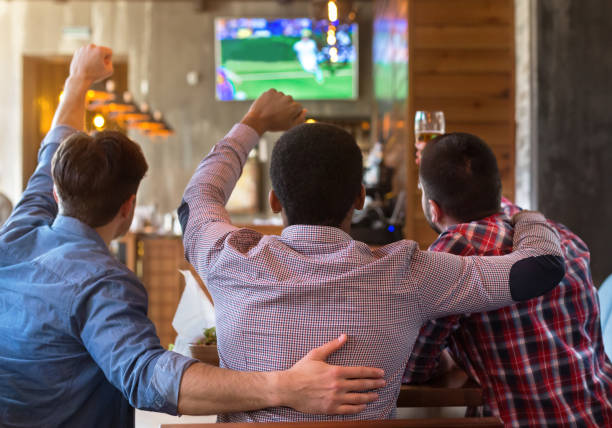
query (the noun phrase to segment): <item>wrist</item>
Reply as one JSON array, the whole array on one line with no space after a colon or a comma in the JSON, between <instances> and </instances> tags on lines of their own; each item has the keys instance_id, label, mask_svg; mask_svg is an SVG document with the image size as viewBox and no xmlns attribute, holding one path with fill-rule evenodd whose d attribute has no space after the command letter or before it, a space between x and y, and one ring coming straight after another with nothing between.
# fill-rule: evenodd
<instances>
[{"instance_id":1,"label":"wrist","mask_svg":"<svg viewBox=\"0 0 612 428\"><path fill-rule=\"evenodd\" d=\"M262 373L266 378L266 382L265 382L267 394L267 400L269 403L269 407L289 407L288 401L289 391L287 387L287 371L273 371L271 372Z\"/></svg>"},{"instance_id":2,"label":"wrist","mask_svg":"<svg viewBox=\"0 0 612 428\"><path fill-rule=\"evenodd\" d=\"M260 117L256 115L251 113L247 113L243 118L240 123L246 125L250 127L257 132L260 137L267 131L267 128L263 121Z\"/></svg>"},{"instance_id":3,"label":"wrist","mask_svg":"<svg viewBox=\"0 0 612 428\"><path fill-rule=\"evenodd\" d=\"M76 75L71 75L66 79L64 87L64 91L77 94L86 94L87 90L89 89L93 82L92 80L87 78Z\"/></svg>"}]
</instances>

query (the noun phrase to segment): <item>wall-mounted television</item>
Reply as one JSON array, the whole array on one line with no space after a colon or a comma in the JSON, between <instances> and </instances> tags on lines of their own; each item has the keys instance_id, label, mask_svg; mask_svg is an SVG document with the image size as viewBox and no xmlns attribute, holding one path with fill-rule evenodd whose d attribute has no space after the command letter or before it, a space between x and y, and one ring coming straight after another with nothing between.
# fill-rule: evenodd
<instances>
[{"instance_id":1,"label":"wall-mounted television","mask_svg":"<svg viewBox=\"0 0 612 428\"><path fill-rule=\"evenodd\" d=\"M216 18L215 22L216 58L216 98L221 101L242 100L253 100L266 90L273 88L292 96L295 100L353 100L358 98L358 24L339 24L334 28L335 44L328 44L329 21L316 21L306 18L283 19L245 18Z\"/></svg>"}]
</instances>

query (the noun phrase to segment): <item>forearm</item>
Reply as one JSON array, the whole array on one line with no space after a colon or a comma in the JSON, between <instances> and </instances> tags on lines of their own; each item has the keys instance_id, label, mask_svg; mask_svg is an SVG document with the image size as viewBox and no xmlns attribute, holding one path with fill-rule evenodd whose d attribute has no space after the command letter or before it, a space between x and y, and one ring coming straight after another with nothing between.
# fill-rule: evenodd
<instances>
[{"instance_id":1,"label":"forearm","mask_svg":"<svg viewBox=\"0 0 612 428\"><path fill-rule=\"evenodd\" d=\"M411 271L417 281L421 296L421 310L425 320L456 313L479 312L491 310L542 295L558 284L564 273L558 234L546 222L542 215L530 213L524 213L515 225L514 243L516 251L508 255L491 257L467 257L463 258L448 254L425 252L416 252Z\"/></svg>"},{"instance_id":2,"label":"forearm","mask_svg":"<svg viewBox=\"0 0 612 428\"><path fill-rule=\"evenodd\" d=\"M178 404L178 410L180 414L195 415L254 410L269 407L283 406L281 399L282 393L282 372L241 372L224 369L200 363L195 363L185 370L180 386Z\"/></svg>"},{"instance_id":3,"label":"forearm","mask_svg":"<svg viewBox=\"0 0 612 428\"><path fill-rule=\"evenodd\" d=\"M54 116L52 124L52 128L62 125L69 126L77 130L84 130L85 108L85 103L87 91L91 85L93 81L73 76L69 76L65 83L63 96L58 108Z\"/></svg>"},{"instance_id":4,"label":"forearm","mask_svg":"<svg viewBox=\"0 0 612 428\"><path fill-rule=\"evenodd\" d=\"M250 151L259 140L258 134L248 126L242 125L236 125L211 151L200 164L189 183L184 193L183 200L178 212L184 235L184 244L187 258L198 269L201 265L197 258L206 255L227 232L232 229L230 217L225 209L225 205L239 178ZM206 247L195 256L195 248L202 250L202 244Z\"/></svg>"},{"instance_id":5,"label":"forearm","mask_svg":"<svg viewBox=\"0 0 612 428\"><path fill-rule=\"evenodd\" d=\"M409 358L403 380L404 383L421 383L426 381L433 377L446 367L441 362L445 362L441 358L444 354L447 347L448 339L454 330L458 329L460 316L456 315L428 321L422 326Z\"/></svg>"}]
</instances>

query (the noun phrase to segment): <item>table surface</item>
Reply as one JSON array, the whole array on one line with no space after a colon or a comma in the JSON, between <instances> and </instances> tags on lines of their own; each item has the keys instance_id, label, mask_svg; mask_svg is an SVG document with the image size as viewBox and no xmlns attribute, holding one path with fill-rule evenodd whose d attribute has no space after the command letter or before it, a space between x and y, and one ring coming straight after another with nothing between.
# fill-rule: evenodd
<instances>
[{"instance_id":1,"label":"table surface","mask_svg":"<svg viewBox=\"0 0 612 428\"><path fill-rule=\"evenodd\" d=\"M409 419L379 420L371 421L336 421L314 422L290 422L258 423L257 426L261 428L303 428L307 427L320 428L344 428L348 427L375 428L414 428L418 427L461 428L469 428L473 427L482 428L504 428L500 419L496 417L486 417L484 418L443 418ZM162 424L160 428L198 428L217 427L220 425L213 423L204 423L202 424ZM255 426L251 423L228 423L223 425L224 428L252 428Z\"/></svg>"}]
</instances>

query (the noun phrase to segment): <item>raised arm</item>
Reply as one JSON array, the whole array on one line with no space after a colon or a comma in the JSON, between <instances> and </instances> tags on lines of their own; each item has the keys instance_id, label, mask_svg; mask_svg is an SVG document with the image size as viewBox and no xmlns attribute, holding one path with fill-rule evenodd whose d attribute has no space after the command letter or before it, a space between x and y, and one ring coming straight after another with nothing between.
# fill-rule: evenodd
<instances>
[{"instance_id":1,"label":"raised arm","mask_svg":"<svg viewBox=\"0 0 612 428\"><path fill-rule=\"evenodd\" d=\"M420 295L420 312L424 321L456 313L481 312L491 310L542 295L557 285L564 275L565 269L558 234L540 213L522 212L517 215L514 233L514 252L505 256L483 257L461 257L450 254L422 251L417 251L411 261L409 278L416 282Z\"/></svg>"},{"instance_id":2,"label":"raised arm","mask_svg":"<svg viewBox=\"0 0 612 428\"><path fill-rule=\"evenodd\" d=\"M78 49L71 60L70 73L65 83L64 95L56 112L52 124L52 128L43 141L38 154L38 165L27 186L20 200L3 228L3 233L19 228L19 234L25 233L33 227L52 223L58 211L58 207L53 195L53 181L51 175L51 164L53 156L59 145L64 139L73 133L84 128L85 104L85 97L88 89L93 82L104 79L112 74L112 51L105 47L89 45Z\"/></svg>"},{"instance_id":3,"label":"raised arm","mask_svg":"<svg viewBox=\"0 0 612 428\"><path fill-rule=\"evenodd\" d=\"M239 178L249 153L266 131L279 131L288 129L304 121L305 110L290 97L272 89L266 92L255 101L240 123L233 128L211 151L199 165L188 185L178 212L184 235L185 256L202 276L223 246L223 242L228 233L236 229L231 223L225 205Z\"/></svg>"}]
</instances>

